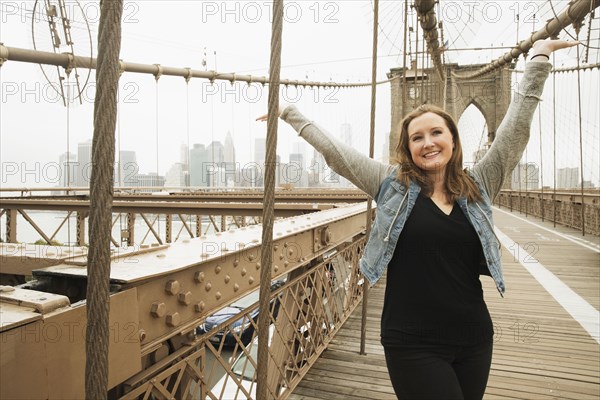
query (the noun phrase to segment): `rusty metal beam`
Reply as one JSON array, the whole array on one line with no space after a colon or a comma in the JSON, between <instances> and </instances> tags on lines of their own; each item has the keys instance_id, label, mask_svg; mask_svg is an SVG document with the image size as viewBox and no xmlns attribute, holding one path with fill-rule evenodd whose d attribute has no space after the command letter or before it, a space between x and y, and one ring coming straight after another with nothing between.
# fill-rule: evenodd
<instances>
[{"instance_id":1,"label":"rusty metal beam","mask_svg":"<svg viewBox=\"0 0 600 400\"><path fill-rule=\"evenodd\" d=\"M113 206L113 213L119 213L124 212L174 214L198 214L198 210L205 215L227 215L260 216L262 211L263 203L244 203L238 202L218 203L174 202L146 202L114 201ZM88 212L90 204L88 200L40 200L24 198L20 199L8 199L2 198L0 202L0 208L26 210L43 210ZM336 205L332 203L284 203L275 205L275 215L279 217L284 216L292 216L305 213L334 208Z\"/></svg>"}]
</instances>

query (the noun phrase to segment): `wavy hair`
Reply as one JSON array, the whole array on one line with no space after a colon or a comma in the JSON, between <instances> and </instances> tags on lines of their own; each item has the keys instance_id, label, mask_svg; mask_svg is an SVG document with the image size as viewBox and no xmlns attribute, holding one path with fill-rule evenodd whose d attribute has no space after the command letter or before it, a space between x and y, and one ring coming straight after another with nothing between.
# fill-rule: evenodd
<instances>
[{"instance_id":1,"label":"wavy hair","mask_svg":"<svg viewBox=\"0 0 600 400\"><path fill-rule=\"evenodd\" d=\"M457 126L453 118L441 108L428 104L420 106L404 117L400 124L400 136L397 148L395 161L399 163L397 179L408 187L411 180L417 182L421 187L424 194L430 196L433 192L433 183L424 170L417 166L413 160L409 148L409 142L408 127L415 118L427 113L433 113L443 118L452 136L454 144L452 155L445 169L444 185L448 200L453 203L460 197L465 197L471 202L483 200L478 186L463 167L463 152Z\"/></svg>"}]
</instances>

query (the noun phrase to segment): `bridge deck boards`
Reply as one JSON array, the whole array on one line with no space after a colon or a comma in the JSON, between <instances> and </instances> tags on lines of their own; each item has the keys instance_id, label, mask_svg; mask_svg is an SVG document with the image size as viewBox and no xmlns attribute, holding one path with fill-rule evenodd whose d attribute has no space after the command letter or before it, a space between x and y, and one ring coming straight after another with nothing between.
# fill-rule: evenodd
<instances>
[{"instance_id":1,"label":"bridge deck boards","mask_svg":"<svg viewBox=\"0 0 600 400\"><path fill-rule=\"evenodd\" d=\"M493 319L496 332L492 368L485 399L596 399L600 397L600 346L588 333L516 259L511 249L503 248L502 253L507 290L505 298L499 296L491 279L482 277L487 304ZM379 338L379 327L385 284L383 281L370 290L366 347L367 355L359 355L361 307L357 308L320 358L289 398L294 400L339 399L394 399ZM525 215L510 216L502 212L495 212L495 222L499 229L522 247L533 252L537 260L598 311L600 295L600 254L592 249L598 248L598 237L581 236L576 230L558 226L556 231L589 247L581 246L565 238L534 226L520 219ZM530 221L552 230L552 224L529 217ZM598 325L598 313L594 322Z\"/></svg>"}]
</instances>

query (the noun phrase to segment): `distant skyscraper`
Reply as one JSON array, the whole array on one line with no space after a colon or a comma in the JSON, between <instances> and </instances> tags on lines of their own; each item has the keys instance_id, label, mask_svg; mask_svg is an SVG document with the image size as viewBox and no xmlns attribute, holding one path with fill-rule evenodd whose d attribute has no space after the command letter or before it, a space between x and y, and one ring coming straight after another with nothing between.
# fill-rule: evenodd
<instances>
[{"instance_id":1,"label":"distant skyscraper","mask_svg":"<svg viewBox=\"0 0 600 400\"><path fill-rule=\"evenodd\" d=\"M225 139L224 148L224 162L227 163L235 164L236 159L235 154L235 150L234 143L232 137L231 132L228 131Z\"/></svg>"},{"instance_id":2,"label":"distant skyscraper","mask_svg":"<svg viewBox=\"0 0 600 400\"><path fill-rule=\"evenodd\" d=\"M260 165L261 169L262 169L265 161L266 153L266 139L264 138L256 138L255 141L254 162Z\"/></svg>"},{"instance_id":3,"label":"distant skyscraper","mask_svg":"<svg viewBox=\"0 0 600 400\"><path fill-rule=\"evenodd\" d=\"M521 163L512 171L511 188L513 190L534 190L540 188L539 182L539 178L540 174L539 167L534 163Z\"/></svg>"},{"instance_id":4,"label":"distant skyscraper","mask_svg":"<svg viewBox=\"0 0 600 400\"><path fill-rule=\"evenodd\" d=\"M219 141L213 141L207 146L207 150L208 156L211 162L213 162L218 166L222 166L225 160L224 152L224 148L223 144Z\"/></svg>"},{"instance_id":5,"label":"distant skyscraper","mask_svg":"<svg viewBox=\"0 0 600 400\"><path fill-rule=\"evenodd\" d=\"M59 185L63 187L75 186L76 172L76 158L74 154L70 153L62 153L59 158L59 164L61 173Z\"/></svg>"},{"instance_id":6,"label":"distant skyscraper","mask_svg":"<svg viewBox=\"0 0 600 400\"><path fill-rule=\"evenodd\" d=\"M183 187L187 186L186 183L186 172L184 169L184 164L180 163L174 163L168 171L165 177L165 187Z\"/></svg>"},{"instance_id":7,"label":"distant skyscraper","mask_svg":"<svg viewBox=\"0 0 600 400\"><path fill-rule=\"evenodd\" d=\"M115 167L115 174L114 179L116 184L121 187L135 187L138 182L137 175L139 174L139 170L136 158L136 151L121 150L120 153L120 157L116 160Z\"/></svg>"},{"instance_id":8,"label":"distant skyscraper","mask_svg":"<svg viewBox=\"0 0 600 400\"><path fill-rule=\"evenodd\" d=\"M190 166L189 177L190 185L204 187L208 186L207 170L210 165L211 167L211 160L206 148L203 144L194 144L193 148L190 151Z\"/></svg>"},{"instance_id":9,"label":"distant skyscraper","mask_svg":"<svg viewBox=\"0 0 600 400\"><path fill-rule=\"evenodd\" d=\"M78 143L77 163L75 169L76 173L75 184L80 187L89 187L90 183L92 168L92 139L84 142Z\"/></svg>"},{"instance_id":10,"label":"distant skyscraper","mask_svg":"<svg viewBox=\"0 0 600 400\"><path fill-rule=\"evenodd\" d=\"M185 144L181 144L180 149L180 163L183 165L184 171L189 171L189 151L190 151L189 147Z\"/></svg>"},{"instance_id":11,"label":"distant skyscraper","mask_svg":"<svg viewBox=\"0 0 600 400\"><path fill-rule=\"evenodd\" d=\"M579 171L579 167L567 167L565 168L560 168L556 170L556 187L560 189L567 189L580 187Z\"/></svg>"}]
</instances>

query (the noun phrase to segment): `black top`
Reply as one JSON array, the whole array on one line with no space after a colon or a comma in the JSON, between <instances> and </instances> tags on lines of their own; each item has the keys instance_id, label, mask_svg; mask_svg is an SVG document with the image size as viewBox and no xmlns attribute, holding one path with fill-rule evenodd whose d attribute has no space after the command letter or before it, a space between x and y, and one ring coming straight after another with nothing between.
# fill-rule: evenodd
<instances>
[{"instance_id":1,"label":"black top","mask_svg":"<svg viewBox=\"0 0 600 400\"><path fill-rule=\"evenodd\" d=\"M424 343L443 344L475 344L493 338L492 321L483 298L483 292L479 276L479 265L481 258L482 248L476 232L458 205L454 204L450 215L446 215L431 199L420 194L407 220L399 238L394 254L388 266L384 306L381 323L382 344L387 346Z\"/></svg>"}]
</instances>

